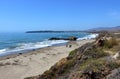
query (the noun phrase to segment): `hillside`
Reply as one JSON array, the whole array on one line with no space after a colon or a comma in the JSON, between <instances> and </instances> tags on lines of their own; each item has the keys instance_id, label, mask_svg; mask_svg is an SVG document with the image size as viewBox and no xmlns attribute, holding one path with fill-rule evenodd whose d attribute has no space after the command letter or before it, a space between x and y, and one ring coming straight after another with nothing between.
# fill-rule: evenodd
<instances>
[{"instance_id":1,"label":"hillside","mask_svg":"<svg viewBox=\"0 0 120 79\"><path fill-rule=\"evenodd\" d=\"M41 30L39 31L28 31L25 33L70 33L73 32L71 33L82 32L86 32L84 31L58 31L46 30Z\"/></svg>"},{"instance_id":2,"label":"hillside","mask_svg":"<svg viewBox=\"0 0 120 79\"><path fill-rule=\"evenodd\" d=\"M105 31L116 32L120 32L120 26L115 26L117 27L102 27L90 29L87 31L95 31L93 32L98 31Z\"/></svg>"},{"instance_id":3,"label":"hillside","mask_svg":"<svg viewBox=\"0 0 120 79\"><path fill-rule=\"evenodd\" d=\"M79 48L72 51L70 53L68 57L62 59L48 70L41 75L37 75L39 76L24 78L27 79L120 79L120 58L119 56L120 52L118 52L120 49L119 50L120 44L120 40L117 38L107 36L107 39L103 40L104 41L99 41L99 38L104 38L102 37L97 38L97 41L92 43L88 43Z\"/></svg>"}]
</instances>

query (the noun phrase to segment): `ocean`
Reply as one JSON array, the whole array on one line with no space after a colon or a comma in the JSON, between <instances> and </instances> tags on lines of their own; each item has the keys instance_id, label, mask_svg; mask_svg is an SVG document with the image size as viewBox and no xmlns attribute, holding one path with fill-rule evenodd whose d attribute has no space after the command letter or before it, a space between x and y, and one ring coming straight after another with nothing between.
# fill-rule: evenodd
<instances>
[{"instance_id":1,"label":"ocean","mask_svg":"<svg viewBox=\"0 0 120 79\"><path fill-rule=\"evenodd\" d=\"M24 52L30 51L36 49L42 48L50 46L62 44L64 43L64 44L68 42L69 41L61 40L51 40L53 41L47 40L52 37L66 38L71 36L75 36L78 37L78 40L89 39L94 38L98 35L96 34L95 34L76 32L72 33L68 32L69 33L0 33L0 56L4 56L6 55Z\"/></svg>"}]
</instances>

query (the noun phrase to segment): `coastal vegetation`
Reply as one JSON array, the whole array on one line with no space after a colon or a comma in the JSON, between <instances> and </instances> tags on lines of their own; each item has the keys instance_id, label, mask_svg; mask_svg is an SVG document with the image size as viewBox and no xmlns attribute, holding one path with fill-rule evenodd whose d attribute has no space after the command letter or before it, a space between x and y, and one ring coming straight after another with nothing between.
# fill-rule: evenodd
<instances>
[{"instance_id":1,"label":"coastal vegetation","mask_svg":"<svg viewBox=\"0 0 120 79\"><path fill-rule=\"evenodd\" d=\"M119 77L120 74L119 73L120 71L112 73L113 70L120 68L120 60L118 59L114 59L111 55L110 50L112 53L114 48L115 49L117 50L115 52L119 50L120 45L119 38L113 37L113 35L105 34L102 35L104 36L100 35L97 39L96 37L96 42L90 43L88 43L70 52L68 57L62 59L53 66L48 70L41 75L37 75L39 76L24 78L27 79L111 79Z\"/></svg>"}]
</instances>

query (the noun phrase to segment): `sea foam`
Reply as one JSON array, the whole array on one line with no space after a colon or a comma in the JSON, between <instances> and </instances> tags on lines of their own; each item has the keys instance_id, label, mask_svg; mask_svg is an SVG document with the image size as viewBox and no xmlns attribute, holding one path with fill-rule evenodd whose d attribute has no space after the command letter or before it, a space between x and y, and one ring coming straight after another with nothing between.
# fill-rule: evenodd
<instances>
[{"instance_id":1,"label":"sea foam","mask_svg":"<svg viewBox=\"0 0 120 79\"><path fill-rule=\"evenodd\" d=\"M81 38L76 39L79 40L91 39L95 38L99 35L97 34L89 34L91 35L87 35Z\"/></svg>"},{"instance_id":2,"label":"sea foam","mask_svg":"<svg viewBox=\"0 0 120 79\"><path fill-rule=\"evenodd\" d=\"M47 41L33 43L20 43L16 46L18 47L13 48L9 48L3 49L0 50L0 56L7 54L11 54L17 52L27 51L37 49L46 47L55 45L63 43L67 43L69 41L61 40L55 40L49 41L51 40L45 40Z\"/></svg>"}]
</instances>

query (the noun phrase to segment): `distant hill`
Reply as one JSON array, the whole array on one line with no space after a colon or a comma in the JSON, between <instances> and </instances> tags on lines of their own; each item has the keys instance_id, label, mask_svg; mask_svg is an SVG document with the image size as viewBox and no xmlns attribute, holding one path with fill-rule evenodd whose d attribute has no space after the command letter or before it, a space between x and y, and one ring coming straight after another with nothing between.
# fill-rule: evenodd
<instances>
[{"instance_id":1,"label":"distant hill","mask_svg":"<svg viewBox=\"0 0 120 79\"><path fill-rule=\"evenodd\" d=\"M83 30L80 31L80 30L66 31L59 31L49 30L45 30L31 31L26 31L26 33L64 33L75 32L93 32L106 31L116 32L120 32L120 26L115 26L117 27L103 27L95 28L87 30L81 31Z\"/></svg>"},{"instance_id":2,"label":"distant hill","mask_svg":"<svg viewBox=\"0 0 120 79\"><path fill-rule=\"evenodd\" d=\"M90 31L109 31L116 32L120 32L120 26L115 26L117 27L102 27L91 29L87 30Z\"/></svg>"},{"instance_id":3,"label":"distant hill","mask_svg":"<svg viewBox=\"0 0 120 79\"><path fill-rule=\"evenodd\" d=\"M25 33L62 33L75 32L85 32L83 31L57 31L47 30L41 31L43 30L39 31L28 31Z\"/></svg>"}]
</instances>

